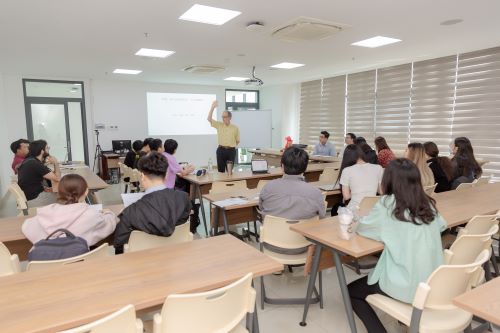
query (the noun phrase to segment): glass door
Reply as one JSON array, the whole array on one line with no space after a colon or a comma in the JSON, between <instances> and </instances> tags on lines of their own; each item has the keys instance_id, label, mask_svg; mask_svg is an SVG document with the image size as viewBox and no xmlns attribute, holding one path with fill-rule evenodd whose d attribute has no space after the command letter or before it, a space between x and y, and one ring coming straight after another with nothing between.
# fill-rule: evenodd
<instances>
[{"instance_id":1,"label":"glass door","mask_svg":"<svg viewBox=\"0 0 500 333\"><path fill-rule=\"evenodd\" d=\"M50 104L32 103L30 105L32 120L33 135L31 139L36 140L42 139L48 142L50 149L50 153L60 161L72 160L69 132L67 126L66 106L64 103L58 104Z\"/></svg>"}]
</instances>

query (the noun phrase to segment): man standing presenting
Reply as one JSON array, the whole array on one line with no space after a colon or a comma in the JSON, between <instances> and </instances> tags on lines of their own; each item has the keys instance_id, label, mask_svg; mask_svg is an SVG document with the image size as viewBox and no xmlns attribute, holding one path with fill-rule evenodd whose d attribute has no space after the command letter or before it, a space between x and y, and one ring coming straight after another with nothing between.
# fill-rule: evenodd
<instances>
[{"instance_id":1,"label":"man standing presenting","mask_svg":"<svg viewBox=\"0 0 500 333\"><path fill-rule=\"evenodd\" d=\"M233 163L235 162L236 154L236 147L240 141L240 133L238 127L230 123L232 115L230 111L224 111L222 114L223 123L212 119L213 112L218 106L217 101L214 101L211 106L207 119L213 127L217 130L218 138L218 147L216 152L218 171L221 172L225 172L226 164L229 161Z\"/></svg>"},{"instance_id":2,"label":"man standing presenting","mask_svg":"<svg viewBox=\"0 0 500 333\"><path fill-rule=\"evenodd\" d=\"M315 145L314 152L313 150L313 155L329 156L333 156L336 157L337 155L335 147L332 143L328 142L328 141L330 134L326 131L321 131L319 139L319 143Z\"/></svg>"}]
</instances>

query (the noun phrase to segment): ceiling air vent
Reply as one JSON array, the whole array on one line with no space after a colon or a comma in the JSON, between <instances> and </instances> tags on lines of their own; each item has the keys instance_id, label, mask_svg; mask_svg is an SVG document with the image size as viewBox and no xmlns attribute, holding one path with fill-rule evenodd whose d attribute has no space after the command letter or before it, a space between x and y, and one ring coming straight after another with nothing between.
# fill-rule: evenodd
<instances>
[{"instance_id":1,"label":"ceiling air vent","mask_svg":"<svg viewBox=\"0 0 500 333\"><path fill-rule=\"evenodd\" d=\"M187 67L183 69L183 71L196 74L207 74L219 72L224 70L225 68L220 66L202 65L193 65Z\"/></svg>"},{"instance_id":2,"label":"ceiling air vent","mask_svg":"<svg viewBox=\"0 0 500 333\"><path fill-rule=\"evenodd\" d=\"M333 35L346 28L346 26L340 24L318 20L318 19L304 17L300 17L282 27L273 30L272 36L279 39L291 42L307 41L324 39Z\"/></svg>"}]
</instances>

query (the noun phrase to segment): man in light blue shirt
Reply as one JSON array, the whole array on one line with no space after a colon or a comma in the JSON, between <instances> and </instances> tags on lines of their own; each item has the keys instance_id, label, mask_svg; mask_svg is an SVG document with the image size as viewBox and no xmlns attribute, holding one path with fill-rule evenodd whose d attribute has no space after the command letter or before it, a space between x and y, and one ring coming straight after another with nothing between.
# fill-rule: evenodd
<instances>
[{"instance_id":1,"label":"man in light blue shirt","mask_svg":"<svg viewBox=\"0 0 500 333\"><path fill-rule=\"evenodd\" d=\"M328 142L328 141L330 134L326 131L321 131L319 139L319 143L315 145L314 152L313 150L313 155L329 156L333 156L336 157L337 155L335 147L332 143Z\"/></svg>"}]
</instances>

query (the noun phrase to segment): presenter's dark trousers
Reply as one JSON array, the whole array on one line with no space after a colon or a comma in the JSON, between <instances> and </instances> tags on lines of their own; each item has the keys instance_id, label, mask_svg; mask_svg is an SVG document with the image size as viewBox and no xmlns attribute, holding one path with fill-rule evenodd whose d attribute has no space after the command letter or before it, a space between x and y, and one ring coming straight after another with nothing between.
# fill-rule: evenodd
<instances>
[{"instance_id":1,"label":"presenter's dark trousers","mask_svg":"<svg viewBox=\"0 0 500 333\"><path fill-rule=\"evenodd\" d=\"M368 295L375 294L380 294L387 296L380 288L378 283L372 285L368 285L368 277L364 277L352 282L348 285L348 289L353 310L361 320L369 333L386 333L386 330L375 312L368 302L365 300Z\"/></svg>"},{"instance_id":2,"label":"presenter's dark trousers","mask_svg":"<svg viewBox=\"0 0 500 333\"><path fill-rule=\"evenodd\" d=\"M226 168L226 165L227 161L231 161L231 162L235 163L236 153L236 148L232 147L229 147L219 146L216 151L217 163L218 171L221 172L225 172Z\"/></svg>"}]
</instances>

